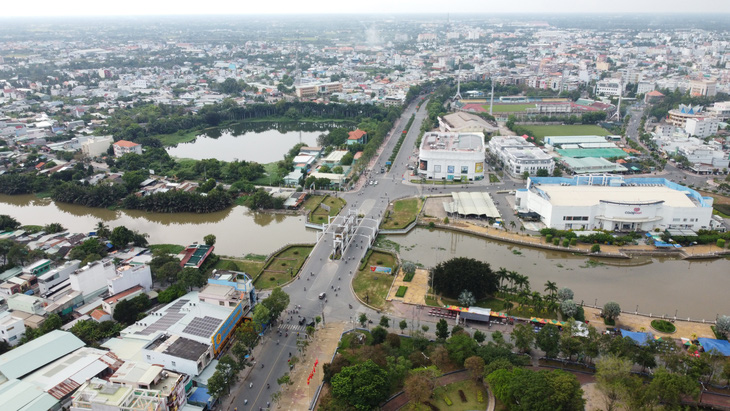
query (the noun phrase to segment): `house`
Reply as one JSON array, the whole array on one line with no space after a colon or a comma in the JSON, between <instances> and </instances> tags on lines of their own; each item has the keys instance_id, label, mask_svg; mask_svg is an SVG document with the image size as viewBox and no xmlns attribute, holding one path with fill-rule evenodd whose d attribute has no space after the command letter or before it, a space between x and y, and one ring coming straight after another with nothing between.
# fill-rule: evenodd
<instances>
[{"instance_id":1,"label":"house","mask_svg":"<svg viewBox=\"0 0 730 411\"><path fill-rule=\"evenodd\" d=\"M209 246L205 244L194 244L189 246L183 251L180 266L184 268L185 267L191 267L200 268L209 255L213 252L215 246Z\"/></svg>"},{"instance_id":2,"label":"house","mask_svg":"<svg viewBox=\"0 0 730 411\"><path fill-rule=\"evenodd\" d=\"M366 144L367 142L367 134L365 131L358 129L355 130L348 133L349 134L347 142L347 145L360 144Z\"/></svg>"},{"instance_id":3,"label":"house","mask_svg":"<svg viewBox=\"0 0 730 411\"><path fill-rule=\"evenodd\" d=\"M124 140L120 140L113 144L113 148L115 157L120 157L128 153L135 153L141 155L142 153L142 146L136 143Z\"/></svg>"},{"instance_id":4,"label":"house","mask_svg":"<svg viewBox=\"0 0 730 411\"><path fill-rule=\"evenodd\" d=\"M3 340L12 346L17 345L25 332L25 327L23 319L12 315L7 310L1 318L0 316L0 340Z\"/></svg>"},{"instance_id":5,"label":"house","mask_svg":"<svg viewBox=\"0 0 730 411\"><path fill-rule=\"evenodd\" d=\"M144 293L144 288L138 285L123 291L119 293L113 295L103 300L102 305L103 310L113 316L116 305L121 301L126 300L130 300L135 297L139 295Z\"/></svg>"}]
</instances>

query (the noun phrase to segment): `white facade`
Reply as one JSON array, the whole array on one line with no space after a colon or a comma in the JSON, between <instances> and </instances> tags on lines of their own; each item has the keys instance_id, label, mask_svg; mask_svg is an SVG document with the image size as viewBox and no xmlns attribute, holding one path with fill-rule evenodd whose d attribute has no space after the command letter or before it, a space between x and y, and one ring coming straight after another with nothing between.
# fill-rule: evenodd
<instances>
[{"instance_id":1,"label":"white facade","mask_svg":"<svg viewBox=\"0 0 730 411\"><path fill-rule=\"evenodd\" d=\"M145 346L142 351L142 354L146 363L160 365L167 369L193 376L198 376L213 359L212 346L204 344L176 335L160 335L159 337Z\"/></svg>"},{"instance_id":2,"label":"white facade","mask_svg":"<svg viewBox=\"0 0 730 411\"><path fill-rule=\"evenodd\" d=\"M624 179L620 176L604 175L591 175L571 178L529 178L526 189L517 190L515 204L518 212L537 212L547 227L563 230L600 229L612 231L651 231L655 229L686 229L697 230L710 228L712 216L712 199L701 195L695 191L664 179L652 178Z\"/></svg>"},{"instance_id":3,"label":"white facade","mask_svg":"<svg viewBox=\"0 0 730 411\"><path fill-rule=\"evenodd\" d=\"M496 155L504 165L505 170L514 175L520 175L526 171L531 175L535 175L539 170L544 169L550 174L554 172L555 163L552 157L539 148L520 137L508 136L506 137L495 137L490 140L488 147L489 151Z\"/></svg>"},{"instance_id":4,"label":"white facade","mask_svg":"<svg viewBox=\"0 0 730 411\"><path fill-rule=\"evenodd\" d=\"M711 107L707 108L707 113L712 116L721 120L726 121L730 118L730 101L726 101L722 102L717 102Z\"/></svg>"},{"instance_id":5,"label":"white facade","mask_svg":"<svg viewBox=\"0 0 730 411\"><path fill-rule=\"evenodd\" d=\"M50 290L54 286L68 279L71 273L78 269L80 262L79 260L73 260L67 262L62 266L56 268L42 275L38 276L39 292L40 296L45 296Z\"/></svg>"},{"instance_id":6,"label":"white facade","mask_svg":"<svg viewBox=\"0 0 730 411\"><path fill-rule=\"evenodd\" d=\"M685 129L689 135L698 137L699 138L703 138L711 136L716 134L719 128L719 119L710 117L705 118L691 118L686 121Z\"/></svg>"},{"instance_id":7,"label":"white facade","mask_svg":"<svg viewBox=\"0 0 730 411\"><path fill-rule=\"evenodd\" d=\"M479 180L484 178L484 166L485 156L483 140L483 135L471 133L453 133L429 132L424 135L419 152L419 158L418 175L426 179L449 180Z\"/></svg>"},{"instance_id":8,"label":"white facade","mask_svg":"<svg viewBox=\"0 0 730 411\"><path fill-rule=\"evenodd\" d=\"M596 93L606 95L618 96L622 94L622 87L619 79L604 79L606 80L599 81L596 85Z\"/></svg>"},{"instance_id":9,"label":"white facade","mask_svg":"<svg viewBox=\"0 0 730 411\"><path fill-rule=\"evenodd\" d=\"M97 157L102 155L106 153L109 147L113 142L113 136L102 136L100 137L89 138L86 142L82 143L81 148L83 154L88 157Z\"/></svg>"},{"instance_id":10,"label":"white facade","mask_svg":"<svg viewBox=\"0 0 730 411\"><path fill-rule=\"evenodd\" d=\"M14 346L18 344L25 332L25 327L23 319L13 316L9 313L5 312L3 317L0 318L0 339L6 341L9 345Z\"/></svg>"},{"instance_id":11,"label":"white facade","mask_svg":"<svg viewBox=\"0 0 730 411\"><path fill-rule=\"evenodd\" d=\"M647 93L655 90L655 85L654 83L644 82L639 82L637 86L637 90L636 94L645 94Z\"/></svg>"},{"instance_id":12,"label":"white facade","mask_svg":"<svg viewBox=\"0 0 730 411\"><path fill-rule=\"evenodd\" d=\"M71 286L73 290L79 291L85 296L91 295L107 288L107 280L117 276L114 264L110 261L95 261L77 270L73 273L69 275Z\"/></svg>"},{"instance_id":13,"label":"white facade","mask_svg":"<svg viewBox=\"0 0 730 411\"><path fill-rule=\"evenodd\" d=\"M107 280L107 287L110 295L115 295L138 285L142 286L145 291L149 291L152 286L152 277L150 267L144 264L142 265L130 265L122 267L116 270L116 276Z\"/></svg>"}]
</instances>

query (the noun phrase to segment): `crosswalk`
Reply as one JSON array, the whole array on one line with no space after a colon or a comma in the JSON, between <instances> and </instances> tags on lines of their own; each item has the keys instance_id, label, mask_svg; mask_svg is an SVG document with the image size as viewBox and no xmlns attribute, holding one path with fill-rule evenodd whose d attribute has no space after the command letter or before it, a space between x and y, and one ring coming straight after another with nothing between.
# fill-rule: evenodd
<instances>
[{"instance_id":1,"label":"crosswalk","mask_svg":"<svg viewBox=\"0 0 730 411\"><path fill-rule=\"evenodd\" d=\"M285 323L287 324L280 325L279 328L283 331L295 331L293 332L301 331L305 331L306 329L306 325L300 325L296 323L292 324L291 324Z\"/></svg>"}]
</instances>

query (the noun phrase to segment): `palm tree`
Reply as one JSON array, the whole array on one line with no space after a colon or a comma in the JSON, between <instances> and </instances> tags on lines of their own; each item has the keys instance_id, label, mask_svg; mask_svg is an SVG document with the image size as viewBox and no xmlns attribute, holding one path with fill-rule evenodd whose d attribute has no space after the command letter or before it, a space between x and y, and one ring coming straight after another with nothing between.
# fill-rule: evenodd
<instances>
[{"instance_id":1,"label":"palm tree","mask_svg":"<svg viewBox=\"0 0 730 411\"><path fill-rule=\"evenodd\" d=\"M531 296L532 300L532 304L535 308L538 313L542 310L544 301L541 295L538 291L534 291Z\"/></svg>"},{"instance_id":2,"label":"palm tree","mask_svg":"<svg viewBox=\"0 0 730 411\"><path fill-rule=\"evenodd\" d=\"M515 228L516 224L514 221L510 221L510 228L513 229Z\"/></svg>"},{"instance_id":3,"label":"palm tree","mask_svg":"<svg viewBox=\"0 0 730 411\"><path fill-rule=\"evenodd\" d=\"M518 297L520 304L521 309L523 306L528 304L531 298L531 296L530 292L526 290L523 290L519 292Z\"/></svg>"},{"instance_id":4,"label":"palm tree","mask_svg":"<svg viewBox=\"0 0 730 411\"><path fill-rule=\"evenodd\" d=\"M499 282L499 288L500 290L504 290L503 285L503 280L505 280L509 278L509 273L504 267L500 267L499 270L497 270L495 274Z\"/></svg>"},{"instance_id":5,"label":"palm tree","mask_svg":"<svg viewBox=\"0 0 730 411\"><path fill-rule=\"evenodd\" d=\"M552 300L557 292L558 289L556 283L548 280L544 285L545 285L545 291L549 293L549 298Z\"/></svg>"},{"instance_id":6,"label":"palm tree","mask_svg":"<svg viewBox=\"0 0 730 411\"><path fill-rule=\"evenodd\" d=\"M529 278L527 276L523 275L517 274L517 276L515 279L515 284L518 288L520 290L525 290L529 292L530 288L529 282Z\"/></svg>"},{"instance_id":7,"label":"palm tree","mask_svg":"<svg viewBox=\"0 0 730 411\"><path fill-rule=\"evenodd\" d=\"M510 284L510 291L514 293L515 291L514 285L518 276L520 276L520 274L515 271L509 271L508 276L507 278Z\"/></svg>"}]
</instances>

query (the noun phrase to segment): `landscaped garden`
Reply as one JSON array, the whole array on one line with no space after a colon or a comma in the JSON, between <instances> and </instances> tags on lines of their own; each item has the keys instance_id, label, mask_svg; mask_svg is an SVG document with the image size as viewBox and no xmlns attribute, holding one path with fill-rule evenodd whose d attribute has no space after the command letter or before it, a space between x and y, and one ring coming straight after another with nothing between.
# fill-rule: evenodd
<instances>
[{"instance_id":1,"label":"landscaped garden","mask_svg":"<svg viewBox=\"0 0 730 411\"><path fill-rule=\"evenodd\" d=\"M367 259L364 263L361 263L353 281L353 289L355 293L361 300L374 307L379 308L384 308L386 302L387 294L395 277L391 274L372 271L371 267L375 266L391 268L393 273L397 268L397 262L395 256L391 254L379 252L373 252L366 255Z\"/></svg>"},{"instance_id":2,"label":"landscaped garden","mask_svg":"<svg viewBox=\"0 0 730 411\"><path fill-rule=\"evenodd\" d=\"M287 282L296 276L304 262L313 249L313 246L292 246L271 257L264 265L263 270L255 281L255 285L257 289L272 289Z\"/></svg>"},{"instance_id":3,"label":"landscaped garden","mask_svg":"<svg viewBox=\"0 0 730 411\"><path fill-rule=\"evenodd\" d=\"M675 325L668 321L659 319L651 320L651 327L657 331L664 333L675 333L676 329Z\"/></svg>"},{"instance_id":4,"label":"landscaped garden","mask_svg":"<svg viewBox=\"0 0 730 411\"><path fill-rule=\"evenodd\" d=\"M317 224L323 224L328 222L328 216L336 216L342 209L346 203L344 199L338 197L326 196L311 196L303 205L305 209L310 210L308 221Z\"/></svg>"},{"instance_id":5,"label":"landscaped garden","mask_svg":"<svg viewBox=\"0 0 730 411\"><path fill-rule=\"evenodd\" d=\"M400 229L407 226L416 220L421 207L421 200L418 198L409 198L395 201L392 206L388 209L381 225L381 229Z\"/></svg>"}]
</instances>

